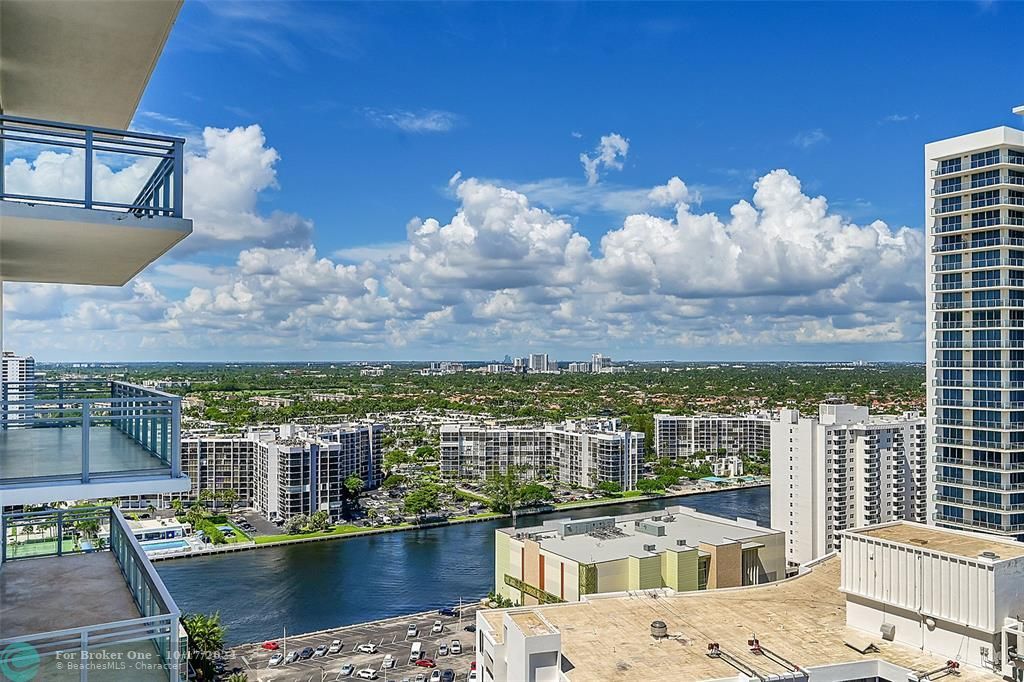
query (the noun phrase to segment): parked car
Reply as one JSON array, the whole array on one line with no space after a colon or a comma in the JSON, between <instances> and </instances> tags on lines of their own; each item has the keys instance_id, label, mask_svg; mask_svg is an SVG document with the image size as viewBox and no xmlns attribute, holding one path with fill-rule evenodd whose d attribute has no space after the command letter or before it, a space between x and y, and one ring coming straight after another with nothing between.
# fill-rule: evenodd
<instances>
[{"instance_id":1,"label":"parked car","mask_svg":"<svg viewBox=\"0 0 1024 682\"><path fill-rule=\"evenodd\" d=\"M445 616L449 616L449 617L457 615L454 609L447 607L446 608L442 608L438 610L439 615Z\"/></svg>"},{"instance_id":2,"label":"parked car","mask_svg":"<svg viewBox=\"0 0 1024 682\"><path fill-rule=\"evenodd\" d=\"M262 644L262 648L265 650L276 651L280 648L279 644L275 641L267 641Z\"/></svg>"},{"instance_id":3,"label":"parked car","mask_svg":"<svg viewBox=\"0 0 1024 682\"><path fill-rule=\"evenodd\" d=\"M273 654L269 660L269 666L276 666L282 663L284 659L284 655L279 652Z\"/></svg>"},{"instance_id":4,"label":"parked car","mask_svg":"<svg viewBox=\"0 0 1024 682\"><path fill-rule=\"evenodd\" d=\"M285 659L284 663L287 664L293 663L299 659L299 653L297 650L293 650L293 651L289 653Z\"/></svg>"},{"instance_id":5,"label":"parked car","mask_svg":"<svg viewBox=\"0 0 1024 682\"><path fill-rule=\"evenodd\" d=\"M467 680L467 682L478 682L479 677L478 679L477 671L475 670L471 670L468 675Z\"/></svg>"},{"instance_id":6,"label":"parked car","mask_svg":"<svg viewBox=\"0 0 1024 682\"><path fill-rule=\"evenodd\" d=\"M335 638L328 649L329 654L339 653L341 651L342 645L341 641Z\"/></svg>"},{"instance_id":7,"label":"parked car","mask_svg":"<svg viewBox=\"0 0 1024 682\"><path fill-rule=\"evenodd\" d=\"M454 682L455 678L455 672L451 669L445 669L442 673L441 678L441 682Z\"/></svg>"},{"instance_id":8,"label":"parked car","mask_svg":"<svg viewBox=\"0 0 1024 682\"><path fill-rule=\"evenodd\" d=\"M414 682L426 682L426 676L424 673L420 673L416 675L415 680Z\"/></svg>"},{"instance_id":9,"label":"parked car","mask_svg":"<svg viewBox=\"0 0 1024 682\"><path fill-rule=\"evenodd\" d=\"M441 682L441 671L436 669L432 671L432 672L429 678L429 682Z\"/></svg>"},{"instance_id":10,"label":"parked car","mask_svg":"<svg viewBox=\"0 0 1024 682\"><path fill-rule=\"evenodd\" d=\"M357 677L361 679L368 679L372 680L377 678L377 674L375 670L371 668L364 668L357 673Z\"/></svg>"},{"instance_id":11,"label":"parked car","mask_svg":"<svg viewBox=\"0 0 1024 682\"><path fill-rule=\"evenodd\" d=\"M384 658L382 664L382 668L389 669L395 667L396 663L395 657L391 654L387 654Z\"/></svg>"},{"instance_id":12,"label":"parked car","mask_svg":"<svg viewBox=\"0 0 1024 682\"><path fill-rule=\"evenodd\" d=\"M377 645L371 642L371 643L362 644L357 647L357 650L362 653L372 654L377 652Z\"/></svg>"},{"instance_id":13,"label":"parked car","mask_svg":"<svg viewBox=\"0 0 1024 682\"><path fill-rule=\"evenodd\" d=\"M461 641L457 639L452 639L450 646L450 650L453 655L458 655L462 653Z\"/></svg>"},{"instance_id":14,"label":"parked car","mask_svg":"<svg viewBox=\"0 0 1024 682\"><path fill-rule=\"evenodd\" d=\"M304 660L310 659L314 653L314 649L311 647L306 647L301 650L300 654L300 658Z\"/></svg>"},{"instance_id":15,"label":"parked car","mask_svg":"<svg viewBox=\"0 0 1024 682\"><path fill-rule=\"evenodd\" d=\"M409 624L407 628L407 638L412 638L418 636L418 627L414 624Z\"/></svg>"},{"instance_id":16,"label":"parked car","mask_svg":"<svg viewBox=\"0 0 1024 682\"><path fill-rule=\"evenodd\" d=\"M415 666L431 668L435 668L436 664L433 659L427 658L421 658L414 662Z\"/></svg>"},{"instance_id":17,"label":"parked car","mask_svg":"<svg viewBox=\"0 0 1024 682\"><path fill-rule=\"evenodd\" d=\"M443 624L441 620L435 620L432 627L432 633L439 633L443 631Z\"/></svg>"},{"instance_id":18,"label":"parked car","mask_svg":"<svg viewBox=\"0 0 1024 682\"><path fill-rule=\"evenodd\" d=\"M354 666L350 663L346 663L341 669L340 674L341 676L346 677L351 676L355 670Z\"/></svg>"},{"instance_id":19,"label":"parked car","mask_svg":"<svg viewBox=\"0 0 1024 682\"><path fill-rule=\"evenodd\" d=\"M314 652L314 656L319 657L326 655L328 649L327 645L322 645L317 646Z\"/></svg>"},{"instance_id":20,"label":"parked car","mask_svg":"<svg viewBox=\"0 0 1024 682\"><path fill-rule=\"evenodd\" d=\"M449 652L447 644L441 643L438 648L438 656L447 656Z\"/></svg>"},{"instance_id":21,"label":"parked car","mask_svg":"<svg viewBox=\"0 0 1024 682\"><path fill-rule=\"evenodd\" d=\"M475 624L470 624L466 626L465 625L464 630L471 633L476 631L476 627Z\"/></svg>"}]
</instances>

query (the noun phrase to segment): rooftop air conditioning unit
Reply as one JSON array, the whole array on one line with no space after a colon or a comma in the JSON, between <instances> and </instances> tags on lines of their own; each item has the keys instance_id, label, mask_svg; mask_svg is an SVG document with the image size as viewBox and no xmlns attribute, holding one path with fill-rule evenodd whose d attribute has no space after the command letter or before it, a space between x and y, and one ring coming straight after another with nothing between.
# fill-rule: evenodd
<instances>
[{"instance_id":1,"label":"rooftop air conditioning unit","mask_svg":"<svg viewBox=\"0 0 1024 682\"><path fill-rule=\"evenodd\" d=\"M643 547L644 551L653 552L655 551L656 547L656 545L652 544L644 544Z\"/></svg>"},{"instance_id":2,"label":"rooftop air conditioning unit","mask_svg":"<svg viewBox=\"0 0 1024 682\"><path fill-rule=\"evenodd\" d=\"M686 544L687 544L685 539L677 539L676 542L677 546L686 546Z\"/></svg>"},{"instance_id":3,"label":"rooftop air conditioning unit","mask_svg":"<svg viewBox=\"0 0 1024 682\"><path fill-rule=\"evenodd\" d=\"M895 636L895 625L890 623L883 622L880 627L880 631L883 639L887 641L893 641Z\"/></svg>"}]
</instances>

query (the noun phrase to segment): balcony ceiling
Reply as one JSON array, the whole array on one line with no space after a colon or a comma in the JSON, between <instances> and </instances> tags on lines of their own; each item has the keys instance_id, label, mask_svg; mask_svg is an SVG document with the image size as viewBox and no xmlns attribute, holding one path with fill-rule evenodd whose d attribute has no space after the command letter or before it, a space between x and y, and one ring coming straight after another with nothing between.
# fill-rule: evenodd
<instances>
[{"instance_id":1,"label":"balcony ceiling","mask_svg":"<svg viewBox=\"0 0 1024 682\"><path fill-rule=\"evenodd\" d=\"M131 121L180 8L184 0L1 0L0 5L0 106L5 114L120 129L126 129Z\"/></svg>"},{"instance_id":2,"label":"balcony ceiling","mask_svg":"<svg viewBox=\"0 0 1024 682\"><path fill-rule=\"evenodd\" d=\"M0 201L0 280L72 284L121 286L191 232L192 220L164 217L138 218L129 214L79 208Z\"/></svg>"}]
</instances>

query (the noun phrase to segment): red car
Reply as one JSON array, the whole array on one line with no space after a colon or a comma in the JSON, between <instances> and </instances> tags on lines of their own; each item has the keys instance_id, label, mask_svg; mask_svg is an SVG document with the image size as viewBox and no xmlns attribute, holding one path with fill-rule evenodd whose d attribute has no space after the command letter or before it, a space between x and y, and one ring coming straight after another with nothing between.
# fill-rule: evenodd
<instances>
[{"instance_id":1,"label":"red car","mask_svg":"<svg viewBox=\"0 0 1024 682\"><path fill-rule=\"evenodd\" d=\"M278 643L275 641L268 641L262 644L262 649L270 651L276 651L280 648Z\"/></svg>"},{"instance_id":2,"label":"red car","mask_svg":"<svg viewBox=\"0 0 1024 682\"><path fill-rule=\"evenodd\" d=\"M415 666L431 668L437 667L433 659L427 658L421 658L415 662Z\"/></svg>"},{"instance_id":3,"label":"red car","mask_svg":"<svg viewBox=\"0 0 1024 682\"><path fill-rule=\"evenodd\" d=\"M470 670L473 671L475 671L477 667L476 661L475 660L471 662L471 666Z\"/></svg>"}]
</instances>

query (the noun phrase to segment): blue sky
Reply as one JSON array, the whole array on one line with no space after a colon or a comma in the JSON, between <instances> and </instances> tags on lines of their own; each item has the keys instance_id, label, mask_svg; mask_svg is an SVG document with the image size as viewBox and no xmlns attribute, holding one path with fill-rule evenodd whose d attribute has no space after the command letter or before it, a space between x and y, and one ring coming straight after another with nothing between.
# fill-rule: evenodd
<instances>
[{"instance_id":1,"label":"blue sky","mask_svg":"<svg viewBox=\"0 0 1024 682\"><path fill-rule=\"evenodd\" d=\"M644 4L212 3L186 1L138 111L136 127L185 134L208 179L260 158L262 172L223 191L213 182L194 183L196 237L139 277L146 289L111 292L13 290L13 339L38 338L25 310L42 300L65 325L99 309L107 318L85 345L32 348L42 358L139 359L487 358L544 349L565 360L604 350L618 357L681 359L923 359L922 147L927 141L999 125L1021 125L1009 109L1024 102L1020 64L999 47L1011 25L1024 25L1024 7L1011 3ZM733 223L740 201L755 204L753 224ZM294 262L330 273L284 272ZM270 300L262 291L292 291L293 297ZM594 160L590 183L580 155ZM203 138L206 129L223 131L217 140ZM300 292L299 276L315 288Z\"/></svg>"}]
</instances>

